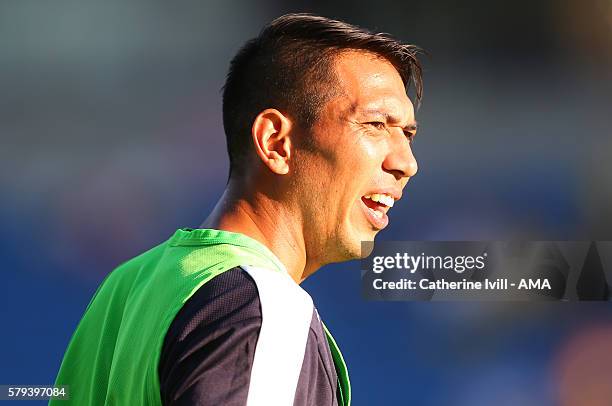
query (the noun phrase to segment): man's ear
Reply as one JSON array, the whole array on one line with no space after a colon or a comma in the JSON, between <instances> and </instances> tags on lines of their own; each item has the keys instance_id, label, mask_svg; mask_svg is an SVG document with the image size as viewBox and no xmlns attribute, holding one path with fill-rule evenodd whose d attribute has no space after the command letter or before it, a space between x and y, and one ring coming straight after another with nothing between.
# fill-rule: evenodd
<instances>
[{"instance_id":1,"label":"man's ear","mask_svg":"<svg viewBox=\"0 0 612 406\"><path fill-rule=\"evenodd\" d=\"M265 165L273 172L282 175L289 173L289 162L291 155L291 150L292 146L290 134L291 134L292 123L291 119L276 109L266 109L258 114L253 123L252 128L252 137L256 153Z\"/></svg>"}]
</instances>

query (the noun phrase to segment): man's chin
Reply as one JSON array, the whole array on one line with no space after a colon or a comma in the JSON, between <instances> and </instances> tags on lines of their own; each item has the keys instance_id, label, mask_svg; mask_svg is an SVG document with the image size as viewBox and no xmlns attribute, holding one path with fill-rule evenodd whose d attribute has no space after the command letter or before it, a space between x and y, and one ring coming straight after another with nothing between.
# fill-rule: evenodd
<instances>
[{"instance_id":1,"label":"man's chin","mask_svg":"<svg viewBox=\"0 0 612 406\"><path fill-rule=\"evenodd\" d=\"M351 259L360 259L368 257L372 253L374 246L374 240L377 234L378 234L378 230L374 231L362 232L352 245L353 246L352 253L353 254Z\"/></svg>"},{"instance_id":2,"label":"man's chin","mask_svg":"<svg viewBox=\"0 0 612 406\"><path fill-rule=\"evenodd\" d=\"M365 258L369 256L372 252L374 248L374 241L362 241L361 244L360 256L359 259Z\"/></svg>"},{"instance_id":3,"label":"man's chin","mask_svg":"<svg viewBox=\"0 0 612 406\"><path fill-rule=\"evenodd\" d=\"M339 234L336 247L336 255L340 255L332 262L343 262L352 260L356 260L368 257L371 253L373 249L373 241L380 230L373 230L366 226L367 225L361 225L358 227L349 225L344 231Z\"/></svg>"}]
</instances>

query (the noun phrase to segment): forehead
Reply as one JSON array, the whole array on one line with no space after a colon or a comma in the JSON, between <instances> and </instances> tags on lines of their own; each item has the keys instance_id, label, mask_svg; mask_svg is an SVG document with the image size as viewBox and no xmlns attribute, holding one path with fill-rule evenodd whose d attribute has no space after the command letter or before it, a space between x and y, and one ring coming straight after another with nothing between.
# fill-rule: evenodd
<instances>
[{"instance_id":1,"label":"forehead","mask_svg":"<svg viewBox=\"0 0 612 406\"><path fill-rule=\"evenodd\" d=\"M345 51L335 57L334 66L335 71L342 96L335 101L346 106L341 110L358 113L376 110L381 110L391 115L398 117L407 124L414 121L414 111L413 106L406 93L404 84L399 73L391 63L385 59L372 53L360 51Z\"/></svg>"}]
</instances>

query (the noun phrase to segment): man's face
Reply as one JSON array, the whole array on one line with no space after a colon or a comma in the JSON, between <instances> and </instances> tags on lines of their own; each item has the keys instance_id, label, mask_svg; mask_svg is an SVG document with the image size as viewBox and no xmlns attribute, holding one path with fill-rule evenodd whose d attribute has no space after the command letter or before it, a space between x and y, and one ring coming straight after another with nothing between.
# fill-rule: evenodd
<instances>
[{"instance_id":1,"label":"man's face","mask_svg":"<svg viewBox=\"0 0 612 406\"><path fill-rule=\"evenodd\" d=\"M413 106L407 95L399 73L388 61L368 53L348 50L335 58L335 69L339 84L339 92L321 110L317 121L311 130L305 133L300 146L296 151L294 179L296 183L302 209L307 252L316 255L327 263L361 257L361 241L371 241L388 223L387 210L401 197L403 189L411 176L417 173L417 163L412 153L410 141L416 130Z\"/></svg>"}]
</instances>

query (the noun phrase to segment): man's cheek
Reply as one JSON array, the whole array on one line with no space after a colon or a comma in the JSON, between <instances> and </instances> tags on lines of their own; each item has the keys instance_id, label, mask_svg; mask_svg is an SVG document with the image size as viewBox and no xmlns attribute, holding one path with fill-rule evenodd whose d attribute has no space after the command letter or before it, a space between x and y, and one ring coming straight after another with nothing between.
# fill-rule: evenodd
<instances>
[{"instance_id":1,"label":"man's cheek","mask_svg":"<svg viewBox=\"0 0 612 406\"><path fill-rule=\"evenodd\" d=\"M355 151L354 155L359 157L360 159L369 161L378 159L379 156L382 155L387 148L386 142L382 141L378 139L362 139L358 145Z\"/></svg>"}]
</instances>

